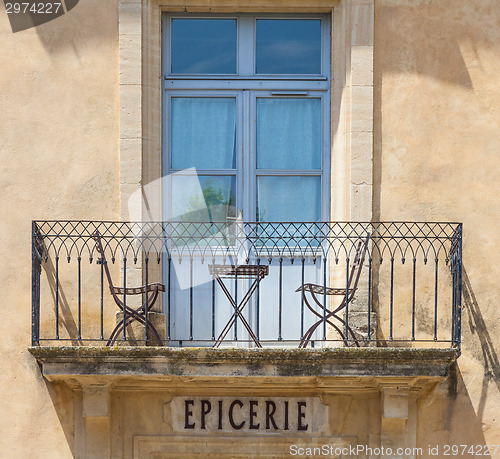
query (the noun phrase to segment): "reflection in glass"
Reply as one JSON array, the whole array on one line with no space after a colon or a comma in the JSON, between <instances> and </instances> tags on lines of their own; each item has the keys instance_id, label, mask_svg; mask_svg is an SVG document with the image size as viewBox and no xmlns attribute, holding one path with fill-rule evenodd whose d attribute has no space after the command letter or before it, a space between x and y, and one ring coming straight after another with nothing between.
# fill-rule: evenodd
<instances>
[{"instance_id":1,"label":"reflection in glass","mask_svg":"<svg viewBox=\"0 0 500 459\"><path fill-rule=\"evenodd\" d=\"M199 169L234 169L236 165L235 143L236 139L236 102L234 98L186 98L176 97L171 99L171 160L173 169L184 169L195 167Z\"/></svg>"},{"instance_id":2,"label":"reflection in glass","mask_svg":"<svg viewBox=\"0 0 500 459\"><path fill-rule=\"evenodd\" d=\"M300 99L294 98L278 99L258 98L257 103L257 167L263 169L321 169L321 99Z\"/></svg>"},{"instance_id":3,"label":"reflection in glass","mask_svg":"<svg viewBox=\"0 0 500 459\"><path fill-rule=\"evenodd\" d=\"M320 220L321 184L320 177L299 176L259 176L257 179L257 220L260 222L314 222Z\"/></svg>"},{"instance_id":4,"label":"reflection in glass","mask_svg":"<svg viewBox=\"0 0 500 459\"><path fill-rule=\"evenodd\" d=\"M172 179L171 210L172 220L196 222L225 222L227 218L235 217L236 181L234 176L186 176L174 175Z\"/></svg>"},{"instance_id":5,"label":"reflection in glass","mask_svg":"<svg viewBox=\"0 0 500 459\"><path fill-rule=\"evenodd\" d=\"M236 74L236 19L172 19L172 39L171 49L172 73L211 74Z\"/></svg>"},{"instance_id":6,"label":"reflection in glass","mask_svg":"<svg viewBox=\"0 0 500 459\"><path fill-rule=\"evenodd\" d=\"M321 74L321 20L289 19L258 19L256 33L256 73L263 74Z\"/></svg>"}]
</instances>

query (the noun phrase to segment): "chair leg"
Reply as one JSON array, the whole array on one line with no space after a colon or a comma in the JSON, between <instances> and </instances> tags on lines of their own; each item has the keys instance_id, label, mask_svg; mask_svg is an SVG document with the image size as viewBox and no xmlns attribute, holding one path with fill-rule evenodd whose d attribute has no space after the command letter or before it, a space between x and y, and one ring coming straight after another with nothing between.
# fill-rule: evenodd
<instances>
[{"instance_id":1,"label":"chair leg","mask_svg":"<svg viewBox=\"0 0 500 459\"><path fill-rule=\"evenodd\" d=\"M315 323L307 330L299 344L299 348L306 348L314 332L320 324L322 324L324 320L338 332L344 342L345 345L348 346L348 336L344 336L342 330L335 324L328 319L333 317L339 321L345 326L345 321L339 317L333 312L328 312L324 318L310 307L314 314L320 318L316 323ZM359 343L354 333L351 328L347 326L348 331L351 335L357 347L360 347Z\"/></svg>"},{"instance_id":2,"label":"chair leg","mask_svg":"<svg viewBox=\"0 0 500 459\"><path fill-rule=\"evenodd\" d=\"M357 347L360 347L358 340L351 328L352 327L347 326L348 333L346 337L340 329L340 328L330 321L329 319L333 317L343 324L345 327L345 321L339 317L338 317L336 313L345 307L345 301L333 311L329 311L324 318L311 306L307 300L307 296L303 292L303 296L307 307L320 319L310 327L304 335L299 345L299 348L305 348L310 340L315 330L324 320L332 326L339 334L344 342L345 345L348 346L348 335L350 333L354 342ZM323 306L314 293L315 292L310 292L312 298L319 307L323 310Z\"/></svg>"},{"instance_id":3,"label":"chair leg","mask_svg":"<svg viewBox=\"0 0 500 459\"><path fill-rule=\"evenodd\" d=\"M351 333L352 339L355 343L357 347L360 347L358 340L355 335L353 331L350 326L347 326L348 335L344 338L347 340L348 340L348 336L350 332L350 335ZM335 313L331 313L328 317L328 318L333 317L339 321L340 322L341 322L345 327L346 323L342 318L338 317Z\"/></svg>"},{"instance_id":4,"label":"chair leg","mask_svg":"<svg viewBox=\"0 0 500 459\"><path fill-rule=\"evenodd\" d=\"M308 343L311 339L312 335L319 325L323 323L323 319L321 319L311 326L306 332L299 345L299 348L306 348ZM342 339L347 347L348 344L347 339L343 334L339 327L337 325L333 323L332 323L327 317L326 322L336 330L342 338Z\"/></svg>"},{"instance_id":5,"label":"chair leg","mask_svg":"<svg viewBox=\"0 0 500 459\"><path fill-rule=\"evenodd\" d=\"M142 308L142 306L137 310L127 307L124 309L130 314L126 321L125 326L129 325L135 321L139 321L141 324L146 325L146 321L142 314L139 312ZM106 345L108 346L116 342L118 334L123 330L123 321L122 323L117 324L110 336ZM153 325L148 321L148 328L153 334L157 342L161 345L162 343L161 337Z\"/></svg>"},{"instance_id":6,"label":"chair leg","mask_svg":"<svg viewBox=\"0 0 500 459\"><path fill-rule=\"evenodd\" d=\"M109 346L115 343L118 339L118 335L123 329L123 323L121 323L116 326L107 342L106 346ZM163 343L159 334L153 325L148 321L148 328L153 334L155 339L159 345L162 345ZM126 325L127 327L136 320L145 326L145 319L141 317L140 318L136 317L132 317L126 320Z\"/></svg>"},{"instance_id":7,"label":"chair leg","mask_svg":"<svg viewBox=\"0 0 500 459\"><path fill-rule=\"evenodd\" d=\"M115 302L122 311L124 310L130 315L126 320L125 326L129 325L135 321L139 321L142 325L146 325L145 313L146 302L150 308L154 305L158 296L158 290L154 289L153 293L141 307L134 309L128 306L124 306L121 300L115 299ZM107 342L106 346L108 346L115 342L116 342L118 334L123 330L123 322L116 325ZM152 333L160 346L163 344L160 335L154 326L148 321L146 326Z\"/></svg>"},{"instance_id":8,"label":"chair leg","mask_svg":"<svg viewBox=\"0 0 500 459\"><path fill-rule=\"evenodd\" d=\"M128 306L124 306L120 300L115 299L115 301L120 310L128 314L128 318L126 319L126 323L127 327L130 324L130 320L133 318L137 319L140 315L139 310L141 309L136 310ZM109 343L116 340L116 336L122 328L123 322L117 324L113 330L108 340L108 344Z\"/></svg>"}]
</instances>

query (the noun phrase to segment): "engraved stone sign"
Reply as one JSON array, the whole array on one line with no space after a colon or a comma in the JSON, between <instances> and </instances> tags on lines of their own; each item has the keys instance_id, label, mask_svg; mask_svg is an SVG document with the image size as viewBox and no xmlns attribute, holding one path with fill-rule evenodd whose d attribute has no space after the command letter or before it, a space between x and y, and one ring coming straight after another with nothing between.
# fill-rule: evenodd
<instances>
[{"instance_id":1,"label":"engraved stone sign","mask_svg":"<svg viewBox=\"0 0 500 459\"><path fill-rule=\"evenodd\" d=\"M296 434L321 433L327 431L328 423L328 410L318 397L187 397L174 397L170 403L173 430L177 432L190 433L228 432L265 434L269 433Z\"/></svg>"}]
</instances>

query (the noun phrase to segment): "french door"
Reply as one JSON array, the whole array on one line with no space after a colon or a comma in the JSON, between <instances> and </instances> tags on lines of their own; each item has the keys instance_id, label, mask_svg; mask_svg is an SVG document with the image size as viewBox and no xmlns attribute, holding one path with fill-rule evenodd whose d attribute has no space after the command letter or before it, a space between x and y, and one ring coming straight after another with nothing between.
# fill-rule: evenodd
<instances>
[{"instance_id":1,"label":"french door","mask_svg":"<svg viewBox=\"0 0 500 459\"><path fill-rule=\"evenodd\" d=\"M330 103L329 19L325 16L222 15L214 16L165 15L163 20L164 48L163 142L162 149L163 175L172 177L163 191L163 219L187 222L234 222L237 229L240 222L314 222L329 219ZM201 256L178 262L174 257L163 270L170 279L169 297L165 299L172 342L189 339L201 344L211 344L234 313L234 307L209 274L207 262L203 265ZM261 281L258 302L254 297L245 308L245 318L262 341L297 340L304 325L301 321L301 297L295 291L305 274L306 282L319 282L321 263L306 259L304 268L285 257L280 262L280 274L271 263L268 276ZM250 280L224 280L229 294L238 302L248 289ZM231 341L246 341L249 337L240 322L226 337ZM221 236L205 243L217 244L225 239ZM235 264L247 261L235 259L223 262Z\"/></svg>"},{"instance_id":2,"label":"french door","mask_svg":"<svg viewBox=\"0 0 500 459\"><path fill-rule=\"evenodd\" d=\"M235 222L239 220L262 222L313 222L327 219L329 178L326 155L329 133L325 132L324 123L328 106L327 93L312 91L302 94L253 90L179 91L165 93L168 116L165 128L164 160L171 175L170 190L164 190L164 212L168 219L190 222ZM207 267L197 259L178 264L174 256L171 280L169 315L172 341L192 339L201 343L216 338L235 310L229 300L211 280ZM285 284L278 288L280 274L273 266L260 285L260 312L254 298L245 308L245 316L253 330L258 329L261 340L276 340L279 334L285 339L297 339L300 333L300 295L294 291L301 283L301 266L285 258L282 262L281 283L285 272ZM234 299L242 298L252 281L240 279L238 284L226 279L227 288ZM320 264L305 260L306 280L320 282ZM232 345L236 339L248 341L247 332L241 324L228 334ZM280 312L276 309L278 304L286 304L288 309ZM264 307L263 300L268 304L273 308Z\"/></svg>"}]
</instances>

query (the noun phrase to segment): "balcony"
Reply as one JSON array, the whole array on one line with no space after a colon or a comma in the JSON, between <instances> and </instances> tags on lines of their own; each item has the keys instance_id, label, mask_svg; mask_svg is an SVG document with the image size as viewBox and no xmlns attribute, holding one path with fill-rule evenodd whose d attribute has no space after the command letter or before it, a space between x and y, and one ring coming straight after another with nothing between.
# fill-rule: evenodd
<instances>
[{"instance_id":1,"label":"balcony","mask_svg":"<svg viewBox=\"0 0 500 459\"><path fill-rule=\"evenodd\" d=\"M377 374L446 376L450 362L460 354L462 225L454 223L375 222L256 223L248 222L155 222L33 221L32 284L32 352L54 377L61 371L76 374L108 359L101 372L204 375L253 374L265 376L335 374L365 376ZM144 361L152 363L145 370Z\"/></svg>"}]
</instances>

